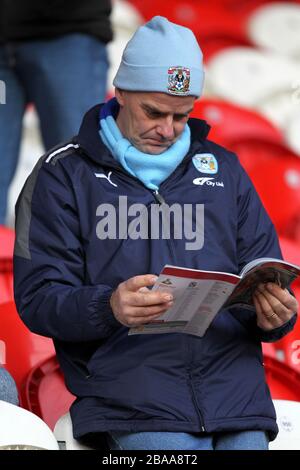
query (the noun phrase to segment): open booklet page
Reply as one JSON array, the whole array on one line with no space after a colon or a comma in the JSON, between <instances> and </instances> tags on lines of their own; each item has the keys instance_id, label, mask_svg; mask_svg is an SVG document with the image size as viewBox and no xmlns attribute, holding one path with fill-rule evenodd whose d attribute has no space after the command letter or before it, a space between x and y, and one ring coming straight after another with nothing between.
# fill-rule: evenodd
<instances>
[{"instance_id":1,"label":"open booklet page","mask_svg":"<svg viewBox=\"0 0 300 470\"><path fill-rule=\"evenodd\" d=\"M136 327L130 329L129 334L169 333L170 332L183 332L199 336L203 336L209 325L237 284L240 280L239 276L226 273L198 271L166 265L152 289L172 293L174 300L174 305L157 320L148 324Z\"/></svg>"},{"instance_id":2,"label":"open booklet page","mask_svg":"<svg viewBox=\"0 0 300 470\"><path fill-rule=\"evenodd\" d=\"M278 259L266 258L260 258L249 263L244 267L240 275L236 275L223 272L203 271L167 265L163 269L152 289L172 293L174 300L173 306L156 320L152 322L129 330L129 334L146 334L180 332L203 336L212 321L221 308L225 308L237 306L254 310L252 297L255 290L260 283L273 282L284 288L288 287L300 274L300 267Z\"/></svg>"},{"instance_id":3,"label":"open booklet page","mask_svg":"<svg viewBox=\"0 0 300 470\"><path fill-rule=\"evenodd\" d=\"M225 303L224 307L227 307L240 305L246 308L254 309L252 297L254 292L260 283L265 283L270 282L278 284L281 288L287 288L300 274L300 270L298 266L279 260L268 258L261 258L247 264L241 272L242 278L232 294Z\"/></svg>"}]
</instances>

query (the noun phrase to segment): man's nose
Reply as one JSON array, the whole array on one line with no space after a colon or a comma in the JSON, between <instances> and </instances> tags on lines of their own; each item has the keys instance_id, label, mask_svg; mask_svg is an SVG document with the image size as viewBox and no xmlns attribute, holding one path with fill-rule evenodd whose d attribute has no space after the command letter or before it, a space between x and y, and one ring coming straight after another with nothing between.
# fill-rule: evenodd
<instances>
[{"instance_id":1,"label":"man's nose","mask_svg":"<svg viewBox=\"0 0 300 470\"><path fill-rule=\"evenodd\" d=\"M173 117L171 116L164 118L159 124L157 128L157 132L165 139L171 140L170 139L174 138L174 128Z\"/></svg>"}]
</instances>

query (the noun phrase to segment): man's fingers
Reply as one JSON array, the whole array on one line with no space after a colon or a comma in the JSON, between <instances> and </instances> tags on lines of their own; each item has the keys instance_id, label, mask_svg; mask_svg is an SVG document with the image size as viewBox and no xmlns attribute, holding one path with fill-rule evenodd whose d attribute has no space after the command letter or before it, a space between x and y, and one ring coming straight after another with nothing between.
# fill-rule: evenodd
<instances>
[{"instance_id":1,"label":"man's fingers","mask_svg":"<svg viewBox=\"0 0 300 470\"><path fill-rule=\"evenodd\" d=\"M157 279L157 275L147 275L135 276L121 283L111 296L110 303L113 313L118 321L125 326L129 326L147 323L152 319L153 315L159 315L171 307L173 298L171 295L165 292L151 290L146 287L153 285Z\"/></svg>"},{"instance_id":2,"label":"man's fingers","mask_svg":"<svg viewBox=\"0 0 300 470\"><path fill-rule=\"evenodd\" d=\"M266 292L268 292L275 297L288 309L293 311L295 314L298 308L298 303L296 299L290 293L287 289L283 289L278 286L277 284L272 283L268 283L264 285Z\"/></svg>"},{"instance_id":3,"label":"man's fingers","mask_svg":"<svg viewBox=\"0 0 300 470\"><path fill-rule=\"evenodd\" d=\"M262 293L257 294L257 298L260 304L262 311L262 313L267 320L273 324L273 328L275 326L280 326L281 322L281 318L278 315L273 309L265 295Z\"/></svg>"},{"instance_id":4,"label":"man's fingers","mask_svg":"<svg viewBox=\"0 0 300 470\"><path fill-rule=\"evenodd\" d=\"M257 288L253 296L253 299L257 315L257 322L258 326L266 330L269 330L280 327L290 320L298 308L298 301L291 295L287 289L283 289L275 283L268 283L266 284L260 284Z\"/></svg>"},{"instance_id":5,"label":"man's fingers","mask_svg":"<svg viewBox=\"0 0 300 470\"><path fill-rule=\"evenodd\" d=\"M153 320L156 319L172 306L173 302L169 302L163 306L164 307L160 306L148 307L147 309L143 309L137 308L127 317L127 326L131 326L140 325L148 323Z\"/></svg>"},{"instance_id":6,"label":"man's fingers","mask_svg":"<svg viewBox=\"0 0 300 470\"><path fill-rule=\"evenodd\" d=\"M134 292L138 291L141 288L149 286L153 286L157 279L157 275L148 274L147 275L143 275L135 276L129 279L123 283L123 286L128 290Z\"/></svg>"},{"instance_id":7,"label":"man's fingers","mask_svg":"<svg viewBox=\"0 0 300 470\"><path fill-rule=\"evenodd\" d=\"M149 291L147 292L140 292L132 294L130 294L130 304L134 306L146 307L149 306L154 305L152 306L157 305L168 302L173 300L173 295L166 292L153 291Z\"/></svg>"},{"instance_id":8,"label":"man's fingers","mask_svg":"<svg viewBox=\"0 0 300 470\"><path fill-rule=\"evenodd\" d=\"M138 292L142 292L147 293L151 290L147 287L143 287L139 289Z\"/></svg>"},{"instance_id":9,"label":"man's fingers","mask_svg":"<svg viewBox=\"0 0 300 470\"><path fill-rule=\"evenodd\" d=\"M123 300L128 305L139 307L146 307L152 305L156 305L164 303L173 300L172 294L166 293L168 292L154 291L146 287L148 286L152 286L158 278L154 275L150 275L146 275L136 276L129 279L122 284Z\"/></svg>"},{"instance_id":10,"label":"man's fingers","mask_svg":"<svg viewBox=\"0 0 300 470\"><path fill-rule=\"evenodd\" d=\"M283 322L287 322L291 317L292 313L278 298L274 296L264 287L260 287L260 292L263 297L261 298L266 300L265 301L264 305L265 305L264 313L267 317L268 318L272 318L269 316L273 315L275 317L274 313L275 313L277 317L281 319Z\"/></svg>"},{"instance_id":11,"label":"man's fingers","mask_svg":"<svg viewBox=\"0 0 300 470\"><path fill-rule=\"evenodd\" d=\"M129 306L125 307L123 312L129 320L135 319L137 317L146 318L149 316L163 313L165 311L170 308L173 304L173 302L166 302L166 303L143 308L141 307Z\"/></svg>"},{"instance_id":12,"label":"man's fingers","mask_svg":"<svg viewBox=\"0 0 300 470\"><path fill-rule=\"evenodd\" d=\"M258 322L258 326L266 330L270 330L275 328L281 326L282 321L276 314L272 309L266 298L260 293L254 294L254 302L256 309L257 316Z\"/></svg>"}]
</instances>

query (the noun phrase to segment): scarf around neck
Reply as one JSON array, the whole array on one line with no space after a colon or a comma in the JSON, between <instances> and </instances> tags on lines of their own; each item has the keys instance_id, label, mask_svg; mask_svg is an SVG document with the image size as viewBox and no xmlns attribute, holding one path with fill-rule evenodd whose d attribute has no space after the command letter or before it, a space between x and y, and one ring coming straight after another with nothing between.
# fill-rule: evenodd
<instances>
[{"instance_id":1,"label":"scarf around neck","mask_svg":"<svg viewBox=\"0 0 300 470\"><path fill-rule=\"evenodd\" d=\"M190 127L186 124L184 130L178 140L166 150L158 155L144 153L135 148L122 134L115 120L118 113L119 105L114 97L102 106L100 114L100 128L99 133L104 143L110 151L115 159L119 162L128 173L142 181L145 186L152 190L158 190L160 185L175 169L180 163L188 152L190 145Z\"/></svg>"}]
</instances>

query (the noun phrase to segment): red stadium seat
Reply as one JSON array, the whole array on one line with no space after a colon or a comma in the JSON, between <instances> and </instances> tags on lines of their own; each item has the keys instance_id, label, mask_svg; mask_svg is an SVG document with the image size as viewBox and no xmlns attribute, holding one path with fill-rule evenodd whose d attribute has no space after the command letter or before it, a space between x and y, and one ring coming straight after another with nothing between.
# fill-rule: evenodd
<instances>
[{"instance_id":1,"label":"red stadium seat","mask_svg":"<svg viewBox=\"0 0 300 470\"><path fill-rule=\"evenodd\" d=\"M13 277L12 273L13 269L13 264L12 266L15 233L13 230L4 226L0 226L0 303L7 302L13 299Z\"/></svg>"},{"instance_id":2,"label":"red stadium seat","mask_svg":"<svg viewBox=\"0 0 300 470\"><path fill-rule=\"evenodd\" d=\"M299 230L300 220L300 159L296 156L292 158L286 157L280 159L278 158L268 161L261 161L258 157L257 163L253 168L248 168L248 172L261 198L263 203L271 218L279 234L296 239ZM254 153L253 158L257 158Z\"/></svg>"},{"instance_id":3,"label":"red stadium seat","mask_svg":"<svg viewBox=\"0 0 300 470\"><path fill-rule=\"evenodd\" d=\"M29 410L41 417L48 425L52 430L60 417L68 412L71 405L75 398L66 388L63 376L56 358L56 356L52 356L36 366L31 372L27 379L25 389L27 406Z\"/></svg>"},{"instance_id":4,"label":"red stadium seat","mask_svg":"<svg viewBox=\"0 0 300 470\"><path fill-rule=\"evenodd\" d=\"M256 9L264 4L269 3L273 3L275 0L242 0L244 1L238 0L215 0L220 4L222 4L223 8L227 9L227 11L231 13L239 16L239 18L246 18Z\"/></svg>"},{"instance_id":5,"label":"red stadium seat","mask_svg":"<svg viewBox=\"0 0 300 470\"><path fill-rule=\"evenodd\" d=\"M280 236L282 237L279 237L280 246L282 251L283 256L285 260L297 265L300 266L300 241L295 241L285 237ZM292 287L295 289L300 288L300 279L296 279L298 280L295 280ZM299 293L299 304L300 302L300 291Z\"/></svg>"},{"instance_id":6,"label":"red stadium seat","mask_svg":"<svg viewBox=\"0 0 300 470\"><path fill-rule=\"evenodd\" d=\"M272 167L277 165L277 161L290 159L293 160L297 160L297 158L293 152L284 145L277 143L268 142L263 140L247 139L237 141L231 144L230 149L237 154L241 163L248 173L255 171L256 167L263 164L266 166Z\"/></svg>"},{"instance_id":7,"label":"red stadium seat","mask_svg":"<svg viewBox=\"0 0 300 470\"><path fill-rule=\"evenodd\" d=\"M12 264L13 251L14 247L15 234L14 230L4 226L0 225L0 271L6 271L11 270Z\"/></svg>"},{"instance_id":8,"label":"red stadium seat","mask_svg":"<svg viewBox=\"0 0 300 470\"><path fill-rule=\"evenodd\" d=\"M14 297L13 288L13 275L12 271L2 272L0 270L0 303L4 303L7 302L12 301Z\"/></svg>"},{"instance_id":9,"label":"red stadium seat","mask_svg":"<svg viewBox=\"0 0 300 470\"><path fill-rule=\"evenodd\" d=\"M195 34L200 31L205 35L214 33L219 34L220 30L234 36L240 35L239 26L237 23L233 29L236 18L233 18L225 7L217 0L210 0L210 2L200 2L197 0L173 0L166 2L159 0L130 0L147 22L154 16L157 15L165 16L171 21L188 27L193 30Z\"/></svg>"},{"instance_id":10,"label":"red stadium seat","mask_svg":"<svg viewBox=\"0 0 300 470\"><path fill-rule=\"evenodd\" d=\"M228 9L221 4L218 0L210 0L210 2L200 2L196 0L174 0L166 2L159 0L131 0L131 2L139 11L146 21L150 20L153 16L158 15L165 16L171 21L190 28L194 33L198 39L204 53L204 60L208 59L211 55L222 47L232 45L252 45L247 36L244 22L237 20L236 16L232 15Z\"/></svg>"},{"instance_id":11,"label":"red stadium seat","mask_svg":"<svg viewBox=\"0 0 300 470\"><path fill-rule=\"evenodd\" d=\"M207 64L212 57L220 52L226 48L239 47L250 47L253 45L249 41L243 38L239 38L233 37L220 33L219 35L215 34L206 36L198 34L197 38L202 50L203 54L203 61Z\"/></svg>"},{"instance_id":12,"label":"red stadium seat","mask_svg":"<svg viewBox=\"0 0 300 470\"><path fill-rule=\"evenodd\" d=\"M179 23L192 29L199 28L199 21L198 12L199 2L196 0L172 0L167 2L163 2L160 0L130 0L130 3L134 5L146 21L148 21L154 16L158 15L167 17L172 22Z\"/></svg>"},{"instance_id":13,"label":"red stadium seat","mask_svg":"<svg viewBox=\"0 0 300 470\"><path fill-rule=\"evenodd\" d=\"M144 17L145 21L150 20L153 16L158 15L165 16L171 21L188 27L194 32L198 39L204 53L204 60L208 61L213 54L226 47L235 46L254 46L248 32L248 21L253 12L262 5L271 2L271 0L211 0L208 2L199 2L199 0L172 0L168 1L156 0L130 0L131 4L136 7L140 14Z\"/></svg>"},{"instance_id":14,"label":"red stadium seat","mask_svg":"<svg viewBox=\"0 0 300 470\"><path fill-rule=\"evenodd\" d=\"M280 399L296 401L300 401L300 375L297 371L285 364L267 355L264 356L264 360L266 379L271 393L272 399Z\"/></svg>"},{"instance_id":15,"label":"red stadium seat","mask_svg":"<svg viewBox=\"0 0 300 470\"><path fill-rule=\"evenodd\" d=\"M285 260L300 266L300 243L292 240L288 238L282 236L280 237L279 238L280 246Z\"/></svg>"},{"instance_id":16,"label":"red stadium seat","mask_svg":"<svg viewBox=\"0 0 300 470\"><path fill-rule=\"evenodd\" d=\"M15 303L11 302L0 304L0 340L1 354L0 361L7 369L11 374L15 380L19 391L21 404L24 402L24 383L27 376L33 367L42 360L53 355L55 351L52 341L48 338L31 333L21 320L16 310Z\"/></svg>"},{"instance_id":17,"label":"red stadium seat","mask_svg":"<svg viewBox=\"0 0 300 470\"><path fill-rule=\"evenodd\" d=\"M262 349L264 357L267 356L272 358L277 359L276 348L274 344L275 343L262 343Z\"/></svg>"},{"instance_id":18,"label":"red stadium seat","mask_svg":"<svg viewBox=\"0 0 300 470\"><path fill-rule=\"evenodd\" d=\"M283 144L283 137L281 131L264 117L255 111L232 104L228 102L216 99L205 98L196 101L191 117L195 117L205 119L212 127L209 134L210 139L220 144L230 148L235 144L250 140L281 145Z\"/></svg>"}]
</instances>

